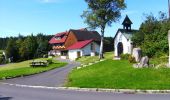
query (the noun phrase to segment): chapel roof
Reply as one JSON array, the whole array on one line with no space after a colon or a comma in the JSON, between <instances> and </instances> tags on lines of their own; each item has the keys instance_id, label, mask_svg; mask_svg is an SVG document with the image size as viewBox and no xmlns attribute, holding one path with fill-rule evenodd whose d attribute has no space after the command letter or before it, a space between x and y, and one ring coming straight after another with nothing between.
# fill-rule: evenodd
<instances>
[{"instance_id":1,"label":"chapel roof","mask_svg":"<svg viewBox=\"0 0 170 100\"><path fill-rule=\"evenodd\" d=\"M123 25L129 24L133 24L129 17L128 16L127 14L122 24Z\"/></svg>"},{"instance_id":2,"label":"chapel roof","mask_svg":"<svg viewBox=\"0 0 170 100\"><path fill-rule=\"evenodd\" d=\"M126 38L127 39L131 39L134 33L135 33L139 30L132 29L132 30L121 29L118 29L118 30L115 36L115 38L120 31Z\"/></svg>"}]
</instances>

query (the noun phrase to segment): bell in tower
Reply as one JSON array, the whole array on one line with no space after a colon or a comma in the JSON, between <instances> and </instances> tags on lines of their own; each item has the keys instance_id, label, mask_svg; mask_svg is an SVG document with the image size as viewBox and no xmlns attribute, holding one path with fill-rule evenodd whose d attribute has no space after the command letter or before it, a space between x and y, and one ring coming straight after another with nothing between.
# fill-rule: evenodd
<instances>
[{"instance_id":1,"label":"bell in tower","mask_svg":"<svg viewBox=\"0 0 170 100\"><path fill-rule=\"evenodd\" d=\"M123 25L123 29L125 29L127 31L131 31L131 25L133 24L127 15L126 16L122 24Z\"/></svg>"}]
</instances>

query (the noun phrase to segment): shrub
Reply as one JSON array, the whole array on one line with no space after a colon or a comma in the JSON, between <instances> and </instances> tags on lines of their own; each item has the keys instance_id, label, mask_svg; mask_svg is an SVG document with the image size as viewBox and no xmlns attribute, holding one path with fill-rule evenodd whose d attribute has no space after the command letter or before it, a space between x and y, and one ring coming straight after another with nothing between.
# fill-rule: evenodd
<instances>
[{"instance_id":1,"label":"shrub","mask_svg":"<svg viewBox=\"0 0 170 100\"><path fill-rule=\"evenodd\" d=\"M52 58L50 58L46 61L50 64L52 64Z\"/></svg>"},{"instance_id":2,"label":"shrub","mask_svg":"<svg viewBox=\"0 0 170 100\"><path fill-rule=\"evenodd\" d=\"M0 64L5 64L6 63L5 58L5 56L0 54Z\"/></svg>"},{"instance_id":3,"label":"shrub","mask_svg":"<svg viewBox=\"0 0 170 100\"><path fill-rule=\"evenodd\" d=\"M130 55L128 59L130 63L136 63L135 57L134 57Z\"/></svg>"},{"instance_id":4,"label":"shrub","mask_svg":"<svg viewBox=\"0 0 170 100\"><path fill-rule=\"evenodd\" d=\"M43 58L48 58L48 56L49 55L45 54L44 53Z\"/></svg>"},{"instance_id":5,"label":"shrub","mask_svg":"<svg viewBox=\"0 0 170 100\"><path fill-rule=\"evenodd\" d=\"M3 64L3 59L4 58L0 57L0 64Z\"/></svg>"},{"instance_id":6,"label":"shrub","mask_svg":"<svg viewBox=\"0 0 170 100\"><path fill-rule=\"evenodd\" d=\"M131 54L121 54L120 58L121 56L121 59L125 60L129 60L128 59L130 55Z\"/></svg>"}]
</instances>

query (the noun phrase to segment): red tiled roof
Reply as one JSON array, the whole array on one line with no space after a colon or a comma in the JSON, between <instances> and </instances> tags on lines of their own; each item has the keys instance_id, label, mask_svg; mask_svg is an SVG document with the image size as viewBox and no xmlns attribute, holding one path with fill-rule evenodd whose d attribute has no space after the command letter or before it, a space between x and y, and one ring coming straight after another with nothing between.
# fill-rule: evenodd
<instances>
[{"instance_id":1,"label":"red tiled roof","mask_svg":"<svg viewBox=\"0 0 170 100\"><path fill-rule=\"evenodd\" d=\"M55 36L59 37L63 35L67 35L68 34L67 30L66 32L57 33Z\"/></svg>"},{"instance_id":2,"label":"red tiled roof","mask_svg":"<svg viewBox=\"0 0 170 100\"><path fill-rule=\"evenodd\" d=\"M68 50L79 49L83 48L84 47L90 43L93 42L93 39L89 40L87 40L78 42L67 48Z\"/></svg>"},{"instance_id":3,"label":"red tiled roof","mask_svg":"<svg viewBox=\"0 0 170 100\"><path fill-rule=\"evenodd\" d=\"M69 32L61 32L63 33L59 33L54 36L49 42L51 44L60 43L64 43L67 37L68 33ZM57 40L56 37L62 37L60 36L65 35L59 40Z\"/></svg>"}]
</instances>

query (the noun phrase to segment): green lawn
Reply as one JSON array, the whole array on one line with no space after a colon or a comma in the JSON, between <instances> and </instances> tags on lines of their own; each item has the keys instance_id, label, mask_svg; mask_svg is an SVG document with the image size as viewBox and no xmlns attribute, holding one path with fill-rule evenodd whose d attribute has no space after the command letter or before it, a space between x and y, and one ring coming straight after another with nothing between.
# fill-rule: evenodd
<instances>
[{"instance_id":1,"label":"green lawn","mask_svg":"<svg viewBox=\"0 0 170 100\"><path fill-rule=\"evenodd\" d=\"M170 69L166 68L164 68L156 69L152 68L134 69L131 64L127 61L121 61L107 60L90 66L88 67L77 70L76 69L74 70L70 73L68 83L65 85L68 86L72 87L91 88L104 88L123 89L144 89L142 90L149 89L170 89Z\"/></svg>"},{"instance_id":2,"label":"green lawn","mask_svg":"<svg viewBox=\"0 0 170 100\"><path fill-rule=\"evenodd\" d=\"M81 64L87 64L92 63L99 60L99 57L97 56L92 56L94 57L89 56L85 56L80 58L76 61L81 62ZM106 59L113 59L113 52L108 52L104 53L105 60Z\"/></svg>"},{"instance_id":3,"label":"green lawn","mask_svg":"<svg viewBox=\"0 0 170 100\"><path fill-rule=\"evenodd\" d=\"M0 53L3 53L4 50L0 50Z\"/></svg>"},{"instance_id":4,"label":"green lawn","mask_svg":"<svg viewBox=\"0 0 170 100\"><path fill-rule=\"evenodd\" d=\"M35 74L50 70L56 68L62 67L67 64L65 63L64 63L57 61L53 60L53 63L49 65L46 67L40 67L34 68L29 66L29 63L33 60L27 60L29 61L24 61L19 63L15 63L4 65L0 67L0 79L6 78L10 78L15 77L28 75ZM39 61L47 60L46 58L42 58L40 59L36 59L36 61L41 60Z\"/></svg>"},{"instance_id":5,"label":"green lawn","mask_svg":"<svg viewBox=\"0 0 170 100\"><path fill-rule=\"evenodd\" d=\"M0 57L3 53L3 50L0 50Z\"/></svg>"}]
</instances>

